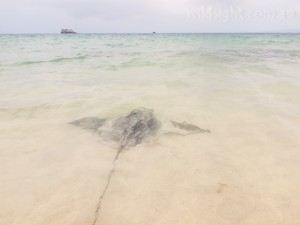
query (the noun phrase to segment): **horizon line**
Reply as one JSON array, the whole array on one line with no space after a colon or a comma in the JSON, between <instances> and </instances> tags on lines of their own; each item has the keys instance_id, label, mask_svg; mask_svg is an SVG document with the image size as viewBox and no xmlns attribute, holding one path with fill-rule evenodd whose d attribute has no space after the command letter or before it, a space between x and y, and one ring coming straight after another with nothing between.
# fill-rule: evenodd
<instances>
[{"instance_id":1,"label":"horizon line","mask_svg":"<svg viewBox=\"0 0 300 225\"><path fill-rule=\"evenodd\" d=\"M63 35L67 35L86 34L300 34L300 31L295 31L283 32L279 31L259 32L158 32L152 31L154 32L81 32L77 32L74 34L61 34L60 32L50 33L0 33L0 35L51 35L56 34Z\"/></svg>"}]
</instances>

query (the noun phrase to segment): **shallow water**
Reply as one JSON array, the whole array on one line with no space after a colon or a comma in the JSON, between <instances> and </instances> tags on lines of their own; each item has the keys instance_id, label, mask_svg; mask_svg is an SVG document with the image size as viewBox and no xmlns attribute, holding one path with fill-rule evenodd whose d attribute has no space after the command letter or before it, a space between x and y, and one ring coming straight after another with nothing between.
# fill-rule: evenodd
<instances>
[{"instance_id":1,"label":"shallow water","mask_svg":"<svg viewBox=\"0 0 300 225\"><path fill-rule=\"evenodd\" d=\"M144 35L90 35L0 35L0 141L0 224L44 225L49 224L82 224L92 225L97 201L106 184L116 150L104 144L96 134L70 126L68 122L82 117L93 116L114 118L128 114L133 108L144 107L153 109L157 117L165 124L170 120L195 124L202 128L211 130L212 134L200 134L181 137L158 136L121 154L116 164L116 170L103 200L97 224L109 225L176 224L261 225L300 224L300 196L300 140L300 42L299 35L277 34L170 34Z\"/></svg>"}]
</instances>

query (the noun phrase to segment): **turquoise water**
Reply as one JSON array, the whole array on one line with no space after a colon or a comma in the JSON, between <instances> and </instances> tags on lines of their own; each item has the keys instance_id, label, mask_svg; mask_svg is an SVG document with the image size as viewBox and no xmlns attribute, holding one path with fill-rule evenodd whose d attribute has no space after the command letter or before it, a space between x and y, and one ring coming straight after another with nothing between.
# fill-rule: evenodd
<instances>
[{"instance_id":1,"label":"turquoise water","mask_svg":"<svg viewBox=\"0 0 300 225\"><path fill-rule=\"evenodd\" d=\"M299 222L300 200L299 182L300 178L300 35L296 34L80 34L76 35L0 35L0 176L1 180L0 195L0 223L29 225L52 224L91 224L99 190L104 187L115 154L114 150L102 145L96 135L68 126L68 122L85 116L112 117L126 115L135 107L152 108L163 125L170 120L192 123L202 128L212 130L211 134L172 138L159 137L126 152L119 156L117 169L106 197L99 221L106 225L134 225L149 224L149 215L154 219L152 224L216 224L221 225L236 224L240 225L259 224L275 225L280 224L295 225Z\"/></svg>"},{"instance_id":2,"label":"turquoise water","mask_svg":"<svg viewBox=\"0 0 300 225\"><path fill-rule=\"evenodd\" d=\"M293 84L299 84L298 70L299 72L300 44L299 35L279 34L175 34L141 35L112 35L84 34L76 35L0 35L0 69L1 73L0 77L1 93L6 96L0 100L0 108L13 107L21 107L25 105L51 104L55 101L78 95L83 88L86 94L94 94L86 89L98 87L121 85L136 88L142 83L164 87L164 82L180 81L187 84L186 92L193 90L193 94L210 94L221 86L233 90L242 88L253 89L272 82L289 82ZM27 94L38 94L43 92L39 100L30 98ZM50 93L55 87L55 95L43 93L48 89ZM13 102L7 100L13 98Z\"/></svg>"}]
</instances>

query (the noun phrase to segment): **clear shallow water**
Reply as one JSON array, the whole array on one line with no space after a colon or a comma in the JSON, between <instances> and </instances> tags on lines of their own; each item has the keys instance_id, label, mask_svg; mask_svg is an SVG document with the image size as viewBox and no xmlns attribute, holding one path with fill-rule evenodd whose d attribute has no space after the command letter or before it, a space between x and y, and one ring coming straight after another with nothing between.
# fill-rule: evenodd
<instances>
[{"instance_id":1,"label":"clear shallow water","mask_svg":"<svg viewBox=\"0 0 300 225\"><path fill-rule=\"evenodd\" d=\"M113 182L99 224L147 224L149 215L156 218L153 224L213 224L283 224L297 224L300 220L297 213L300 209L300 193L297 188L300 178L300 154L299 150L300 120L300 36L287 34L190 34L118 35L79 34L75 35L0 35L0 150L0 173L3 184L0 191L3 224L90 224L99 191L105 183L115 152L101 144L95 135L68 126L67 122L86 116L113 117L126 114L136 107L153 108L159 119L165 123L169 120L186 121L211 130L213 134L176 138L158 137L154 140L124 153Z\"/></svg>"},{"instance_id":2,"label":"clear shallow water","mask_svg":"<svg viewBox=\"0 0 300 225\"><path fill-rule=\"evenodd\" d=\"M140 85L153 86L167 91L176 89L168 87L168 82L181 82L188 87L179 89L184 92L189 92L193 95L213 94L217 89L228 89L232 91L246 88L265 95L264 85L270 85L285 81L292 84L299 84L299 70L300 46L299 35L286 35L222 34L154 35L94 35L71 35L67 36L55 35L4 35L0 36L1 60L0 68L1 74L1 92L6 96L0 100L0 108L12 107L35 106L42 104L52 104L63 99L79 97L80 93L96 96L96 92L91 90L91 88L105 89L106 87L119 88L119 86L133 88L133 92L140 90L148 95ZM30 94L40 94L39 98L32 98ZM111 91L110 95L120 97Z\"/></svg>"}]
</instances>

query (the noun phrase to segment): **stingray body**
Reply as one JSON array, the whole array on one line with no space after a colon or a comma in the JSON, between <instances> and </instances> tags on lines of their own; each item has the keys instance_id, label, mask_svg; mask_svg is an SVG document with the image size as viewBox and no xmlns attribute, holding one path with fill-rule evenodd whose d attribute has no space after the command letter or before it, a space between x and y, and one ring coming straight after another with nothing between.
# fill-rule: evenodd
<instances>
[{"instance_id":1,"label":"stingray body","mask_svg":"<svg viewBox=\"0 0 300 225\"><path fill-rule=\"evenodd\" d=\"M135 109L128 115L124 117L121 117L115 120L110 123L106 123L101 129L99 129L100 134L113 141L119 144L119 148L124 149L122 148L133 147L143 142L147 138L155 135L160 128L161 124L155 117L152 110L143 108Z\"/></svg>"},{"instance_id":2,"label":"stingray body","mask_svg":"<svg viewBox=\"0 0 300 225\"><path fill-rule=\"evenodd\" d=\"M155 135L161 126L160 121L156 119L152 110L144 108L139 108L134 110L126 116L111 120L94 117L88 117L73 121L70 124L86 129L98 132L103 139L106 140L111 141L117 144L117 147L120 153L123 149L133 147L143 142L147 138Z\"/></svg>"},{"instance_id":3,"label":"stingray body","mask_svg":"<svg viewBox=\"0 0 300 225\"><path fill-rule=\"evenodd\" d=\"M146 139L159 133L161 126L161 122L154 116L153 110L144 108L138 108L133 110L126 116L121 117L114 119L109 119L93 117L87 117L77 120L70 122L70 124L89 130L99 133L103 140L109 141L115 143L120 153L123 149L133 147L142 143ZM160 132L160 134L176 135L180 135L185 136L190 134L201 133L210 133L210 130L206 130L199 127L195 125L184 122L180 123L173 121L167 122L172 125L173 129L165 130L164 132Z\"/></svg>"}]
</instances>

